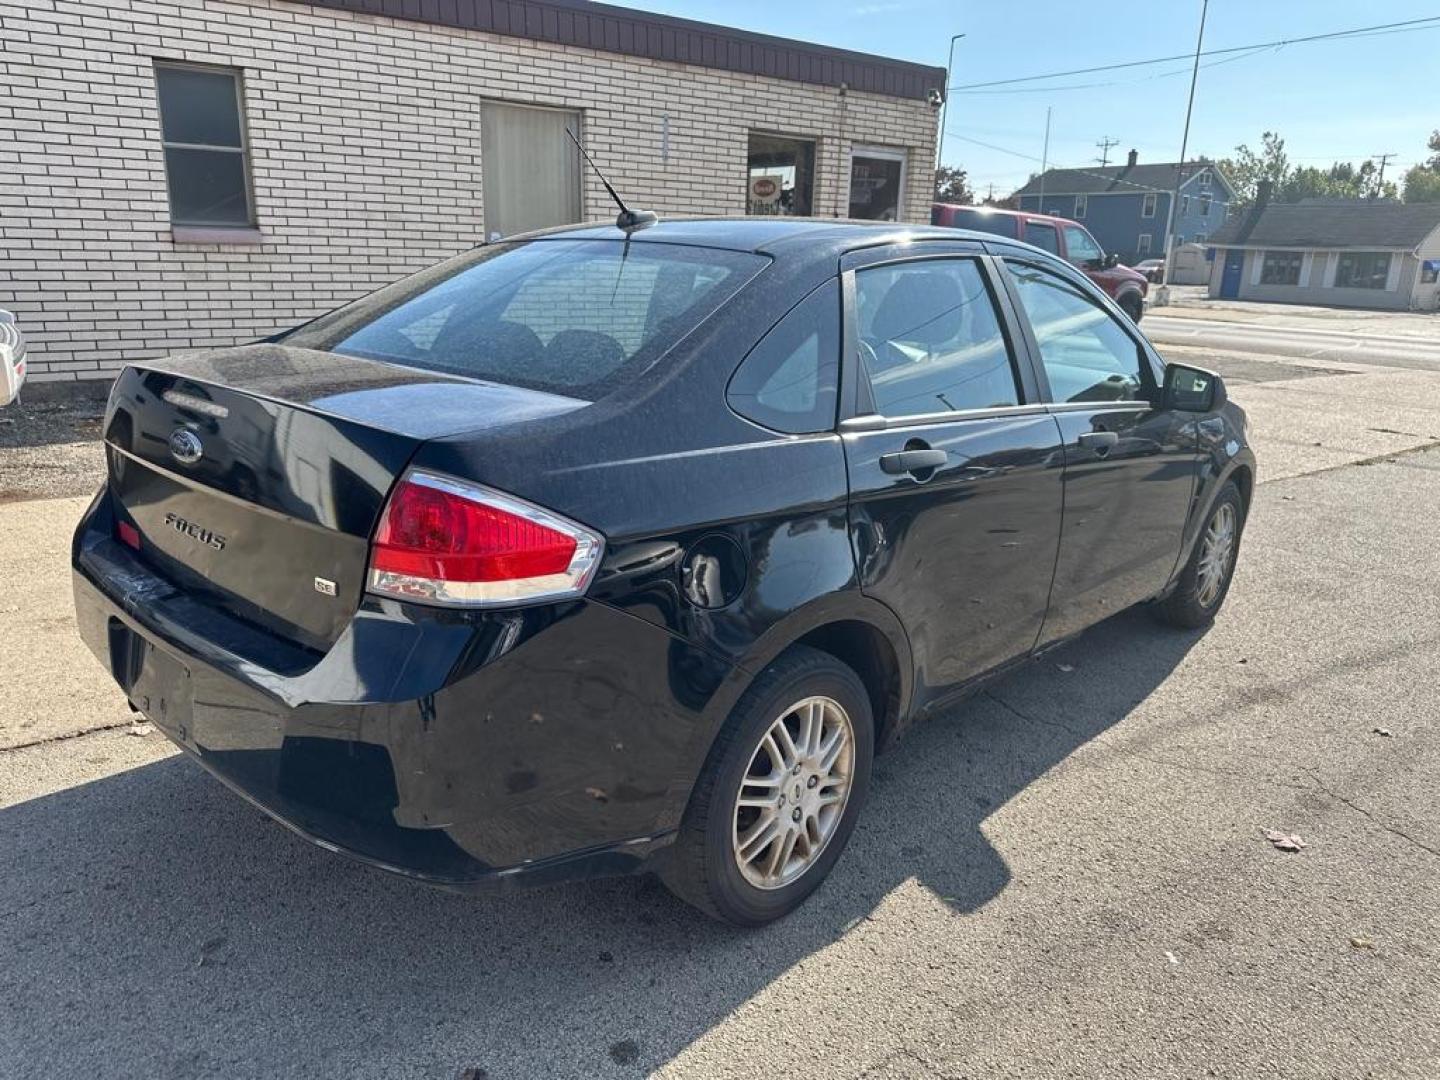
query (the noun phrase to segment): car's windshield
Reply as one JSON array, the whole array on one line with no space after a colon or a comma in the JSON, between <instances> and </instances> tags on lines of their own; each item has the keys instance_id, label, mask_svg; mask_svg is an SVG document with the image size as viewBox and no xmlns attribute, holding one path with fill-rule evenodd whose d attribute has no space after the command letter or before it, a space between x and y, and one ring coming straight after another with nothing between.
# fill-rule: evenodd
<instances>
[{"instance_id":1,"label":"car's windshield","mask_svg":"<svg viewBox=\"0 0 1440 1080\"><path fill-rule=\"evenodd\" d=\"M765 265L764 257L740 252L654 243L553 239L486 246L443 263L307 324L284 338L286 344L369 358L594 400L659 358Z\"/></svg>"}]
</instances>

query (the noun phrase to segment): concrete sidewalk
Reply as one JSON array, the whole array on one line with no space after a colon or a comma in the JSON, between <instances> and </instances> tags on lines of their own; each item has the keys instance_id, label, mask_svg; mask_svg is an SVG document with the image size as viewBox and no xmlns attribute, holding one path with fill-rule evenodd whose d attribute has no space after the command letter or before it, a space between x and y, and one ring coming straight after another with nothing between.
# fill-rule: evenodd
<instances>
[{"instance_id":1,"label":"concrete sidewalk","mask_svg":"<svg viewBox=\"0 0 1440 1080\"><path fill-rule=\"evenodd\" d=\"M1407 337L1440 342L1440 312L1393 312L1346 308L1231 300L1210 300L1204 286L1171 286L1171 303L1165 306L1147 305L1147 314L1179 319L1193 319L1251 324L1281 329L1352 333L1389 337Z\"/></svg>"}]
</instances>

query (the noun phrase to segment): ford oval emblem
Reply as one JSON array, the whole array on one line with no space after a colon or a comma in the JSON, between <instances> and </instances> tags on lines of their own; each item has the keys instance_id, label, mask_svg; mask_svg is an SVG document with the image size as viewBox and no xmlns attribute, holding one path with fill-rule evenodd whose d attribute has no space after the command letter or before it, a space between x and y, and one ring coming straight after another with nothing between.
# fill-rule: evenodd
<instances>
[{"instance_id":1,"label":"ford oval emblem","mask_svg":"<svg viewBox=\"0 0 1440 1080\"><path fill-rule=\"evenodd\" d=\"M191 429L182 427L173 431L169 439L169 450L171 455L182 464L190 465L199 461L203 454L203 445L198 435Z\"/></svg>"}]
</instances>

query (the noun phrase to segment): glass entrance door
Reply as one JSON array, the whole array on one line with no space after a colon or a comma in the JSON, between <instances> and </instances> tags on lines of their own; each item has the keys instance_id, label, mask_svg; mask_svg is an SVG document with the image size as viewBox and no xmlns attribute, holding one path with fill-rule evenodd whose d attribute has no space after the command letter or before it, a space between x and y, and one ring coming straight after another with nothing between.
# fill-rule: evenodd
<instances>
[{"instance_id":1,"label":"glass entrance door","mask_svg":"<svg viewBox=\"0 0 1440 1080\"><path fill-rule=\"evenodd\" d=\"M855 219L900 221L905 179L905 162L903 152L865 147L857 147L852 150L848 216Z\"/></svg>"}]
</instances>

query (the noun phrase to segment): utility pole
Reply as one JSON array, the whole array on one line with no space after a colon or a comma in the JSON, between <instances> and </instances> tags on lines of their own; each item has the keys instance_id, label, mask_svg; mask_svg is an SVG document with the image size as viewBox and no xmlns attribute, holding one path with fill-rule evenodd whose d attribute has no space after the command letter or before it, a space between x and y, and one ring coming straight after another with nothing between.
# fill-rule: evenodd
<instances>
[{"instance_id":1,"label":"utility pole","mask_svg":"<svg viewBox=\"0 0 1440 1080\"><path fill-rule=\"evenodd\" d=\"M1202 11L1196 45L1179 161L1176 173L1176 182L1168 208L1164 241L1164 259L1162 266L1160 287L1157 291L1157 299L1161 304L1168 302L1168 285L1172 262L1173 228L1176 206L1179 200L1180 189L1184 181L1185 164L1188 145L1188 135L1191 119L1209 0L1202 0Z\"/></svg>"},{"instance_id":2,"label":"utility pole","mask_svg":"<svg viewBox=\"0 0 1440 1080\"><path fill-rule=\"evenodd\" d=\"M1384 175L1389 159L1398 156L1394 152L1374 155L1379 161L1378 175L1375 189L1371 198L1379 198L1383 190Z\"/></svg>"},{"instance_id":3,"label":"utility pole","mask_svg":"<svg viewBox=\"0 0 1440 1080\"><path fill-rule=\"evenodd\" d=\"M1106 136L1095 144L1101 151L1101 157L1096 159L1101 167L1108 166L1108 156L1111 148L1119 144L1119 140Z\"/></svg>"},{"instance_id":4,"label":"utility pole","mask_svg":"<svg viewBox=\"0 0 1440 1080\"><path fill-rule=\"evenodd\" d=\"M1039 202L1038 211L1044 213L1043 201L1045 192L1045 174L1048 169L1048 148L1050 135L1052 106L1047 106L1046 122L1042 156L1042 168L1040 176Z\"/></svg>"},{"instance_id":5,"label":"utility pole","mask_svg":"<svg viewBox=\"0 0 1440 1080\"><path fill-rule=\"evenodd\" d=\"M946 85L940 115L940 134L936 165L937 171L943 164L946 129L955 44L958 40L966 36L963 32L952 36L950 40L949 51L946 68Z\"/></svg>"}]
</instances>

